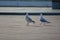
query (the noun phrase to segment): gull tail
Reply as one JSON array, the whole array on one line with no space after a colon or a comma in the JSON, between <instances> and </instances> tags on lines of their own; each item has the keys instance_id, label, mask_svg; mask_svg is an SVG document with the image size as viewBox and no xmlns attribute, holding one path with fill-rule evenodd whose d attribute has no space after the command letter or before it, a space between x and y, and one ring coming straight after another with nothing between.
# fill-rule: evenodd
<instances>
[{"instance_id":1,"label":"gull tail","mask_svg":"<svg viewBox=\"0 0 60 40\"><path fill-rule=\"evenodd\" d=\"M31 21L33 22L34 25L35 23L35 21Z\"/></svg>"},{"instance_id":2,"label":"gull tail","mask_svg":"<svg viewBox=\"0 0 60 40\"><path fill-rule=\"evenodd\" d=\"M48 21L47 21L47 23L52 23Z\"/></svg>"}]
</instances>

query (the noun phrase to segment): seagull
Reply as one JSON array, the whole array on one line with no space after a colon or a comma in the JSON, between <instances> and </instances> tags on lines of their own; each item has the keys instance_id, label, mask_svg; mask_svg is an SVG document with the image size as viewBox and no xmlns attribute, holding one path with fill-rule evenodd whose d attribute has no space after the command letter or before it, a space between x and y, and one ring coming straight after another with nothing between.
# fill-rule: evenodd
<instances>
[{"instance_id":1,"label":"seagull","mask_svg":"<svg viewBox=\"0 0 60 40\"><path fill-rule=\"evenodd\" d=\"M41 12L39 19L40 17L41 24L44 23L45 24L46 23L50 23L48 20L43 17L42 13Z\"/></svg>"},{"instance_id":2,"label":"seagull","mask_svg":"<svg viewBox=\"0 0 60 40\"><path fill-rule=\"evenodd\" d=\"M33 23L34 25L35 21L30 18L28 14L29 13L26 13L26 17L25 17L27 24L28 27L29 25L29 23Z\"/></svg>"}]
</instances>

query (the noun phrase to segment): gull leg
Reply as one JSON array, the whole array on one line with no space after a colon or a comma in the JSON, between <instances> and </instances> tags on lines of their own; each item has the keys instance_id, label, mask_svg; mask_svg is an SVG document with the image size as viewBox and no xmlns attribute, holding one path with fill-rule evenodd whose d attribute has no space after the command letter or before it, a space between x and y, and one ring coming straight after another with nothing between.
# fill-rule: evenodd
<instances>
[{"instance_id":1,"label":"gull leg","mask_svg":"<svg viewBox=\"0 0 60 40\"><path fill-rule=\"evenodd\" d=\"M42 22L39 24L42 25Z\"/></svg>"},{"instance_id":2,"label":"gull leg","mask_svg":"<svg viewBox=\"0 0 60 40\"><path fill-rule=\"evenodd\" d=\"M45 25L45 23L42 24Z\"/></svg>"},{"instance_id":3,"label":"gull leg","mask_svg":"<svg viewBox=\"0 0 60 40\"><path fill-rule=\"evenodd\" d=\"M29 26L29 22L27 22L27 26Z\"/></svg>"},{"instance_id":4,"label":"gull leg","mask_svg":"<svg viewBox=\"0 0 60 40\"><path fill-rule=\"evenodd\" d=\"M40 25L42 25L42 26L46 24L43 22L41 22Z\"/></svg>"}]
</instances>

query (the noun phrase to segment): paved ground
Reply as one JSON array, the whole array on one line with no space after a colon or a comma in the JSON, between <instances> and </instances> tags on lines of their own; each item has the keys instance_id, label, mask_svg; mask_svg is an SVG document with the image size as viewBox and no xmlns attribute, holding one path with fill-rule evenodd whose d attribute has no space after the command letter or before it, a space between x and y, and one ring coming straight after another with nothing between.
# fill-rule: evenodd
<instances>
[{"instance_id":1,"label":"paved ground","mask_svg":"<svg viewBox=\"0 0 60 40\"><path fill-rule=\"evenodd\" d=\"M39 16L31 16L31 18L34 18L32 19L36 21L36 24L30 24L30 26L26 26L26 24L25 17L23 16L18 15L20 16L17 15L0 15L0 40L60 40L60 16L44 16L52 23L48 24L44 25L46 26L40 25L38 24L40 24L39 20Z\"/></svg>"}]
</instances>

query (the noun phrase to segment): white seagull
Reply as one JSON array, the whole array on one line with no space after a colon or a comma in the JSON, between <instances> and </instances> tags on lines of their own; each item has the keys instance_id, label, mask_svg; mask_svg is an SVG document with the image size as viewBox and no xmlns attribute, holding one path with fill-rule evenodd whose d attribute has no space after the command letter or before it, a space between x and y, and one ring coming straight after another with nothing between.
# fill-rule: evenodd
<instances>
[{"instance_id":1,"label":"white seagull","mask_svg":"<svg viewBox=\"0 0 60 40\"><path fill-rule=\"evenodd\" d=\"M40 17L41 24L44 23L45 24L46 23L50 23L48 20L43 17L42 13L41 12L39 19Z\"/></svg>"},{"instance_id":2,"label":"white seagull","mask_svg":"<svg viewBox=\"0 0 60 40\"><path fill-rule=\"evenodd\" d=\"M27 24L28 27L29 25L29 23L33 23L34 25L35 21L34 21L29 17L28 13L26 13L26 17L25 17Z\"/></svg>"}]
</instances>

